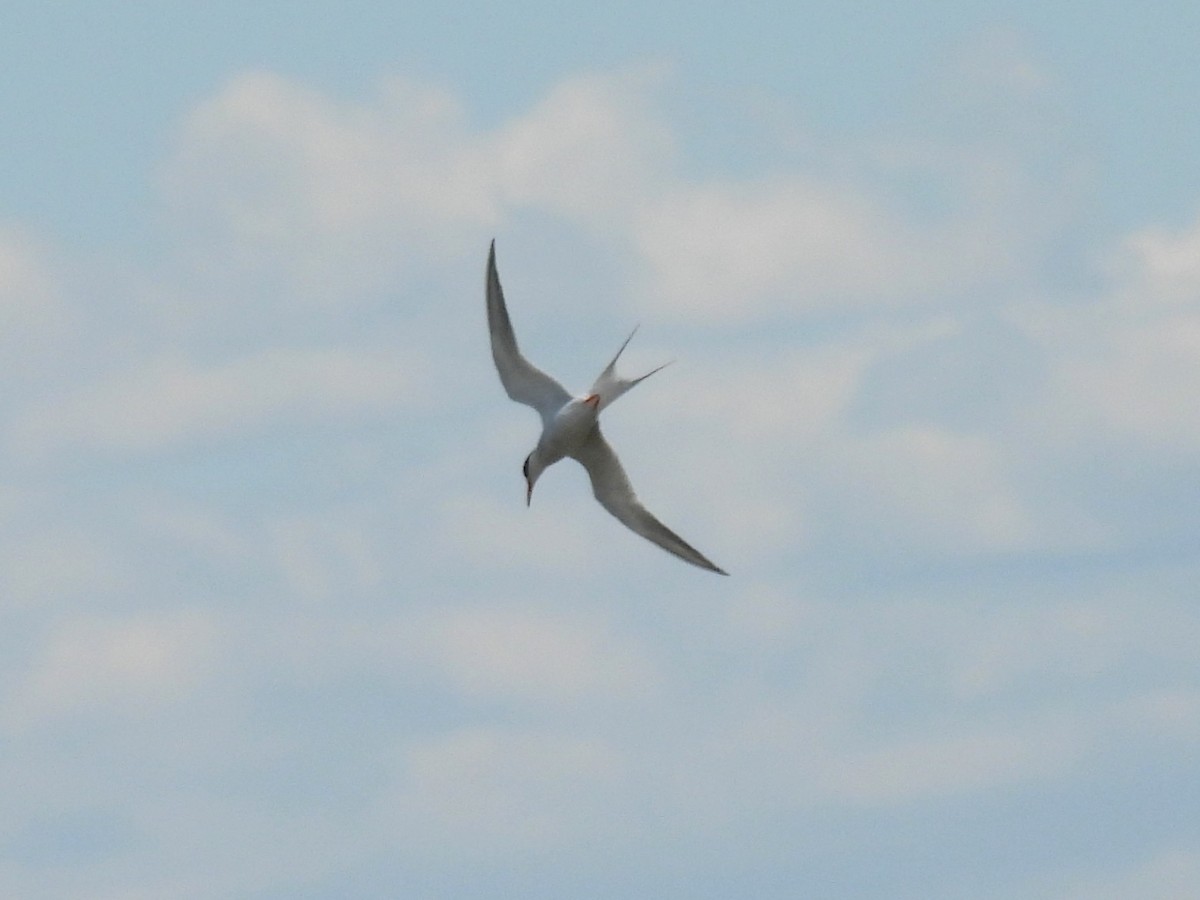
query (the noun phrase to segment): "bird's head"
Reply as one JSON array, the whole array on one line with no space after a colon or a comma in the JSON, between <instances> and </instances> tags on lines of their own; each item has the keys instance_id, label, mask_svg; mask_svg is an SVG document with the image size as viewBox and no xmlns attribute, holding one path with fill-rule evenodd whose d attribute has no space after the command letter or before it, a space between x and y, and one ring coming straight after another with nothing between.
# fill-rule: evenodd
<instances>
[{"instance_id":1,"label":"bird's head","mask_svg":"<svg viewBox=\"0 0 1200 900\"><path fill-rule=\"evenodd\" d=\"M533 488L537 480L545 468L535 450L528 455L523 464L523 474L525 478L527 486L527 507L531 502L531 497Z\"/></svg>"}]
</instances>

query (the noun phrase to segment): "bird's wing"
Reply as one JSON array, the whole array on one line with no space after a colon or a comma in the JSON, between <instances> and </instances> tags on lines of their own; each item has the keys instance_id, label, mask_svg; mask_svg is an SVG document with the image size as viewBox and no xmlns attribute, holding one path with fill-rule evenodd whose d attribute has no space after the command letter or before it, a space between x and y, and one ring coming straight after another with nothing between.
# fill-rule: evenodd
<instances>
[{"instance_id":1,"label":"bird's wing","mask_svg":"<svg viewBox=\"0 0 1200 900\"><path fill-rule=\"evenodd\" d=\"M631 530L693 565L724 575L728 574L709 560L663 524L640 503L615 453L596 426L573 456L584 466L590 477L595 497L603 507Z\"/></svg>"},{"instance_id":2,"label":"bird's wing","mask_svg":"<svg viewBox=\"0 0 1200 900\"><path fill-rule=\"evenodd\" d=\"M637 330L637 326L626 339L610 362L595 381L591 389L591 393L599 396L600 400L597 408L597 412L601 411L634 386L671 363L666 363L635 379L627 379L619 377L615 371L615 366L621 354Z\"/></svg>"},{"instance_id":3,"label":"bird's wing","mask_svg":"<svg viewBox=\"0 0 1200 900\"><path fill-rule=\"evenodd\" d=\"M530 406L539 412L545 421L570 400L570 395L556 380L528 362L520 353L506 306L495 263L494 240L489 251L486 281L487 310L493 359L503 386L511 399Z\"/></svg>"}]
</instances>

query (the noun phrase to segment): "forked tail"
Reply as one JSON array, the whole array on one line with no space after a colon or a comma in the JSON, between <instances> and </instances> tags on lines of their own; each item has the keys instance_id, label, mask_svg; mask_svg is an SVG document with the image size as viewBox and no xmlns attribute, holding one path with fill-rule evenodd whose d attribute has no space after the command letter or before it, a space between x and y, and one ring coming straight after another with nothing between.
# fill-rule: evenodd
<instances>
[{"instance_id":1,"label":"forked tail","mask_svg":"<svg viewBox=\"0 0 1200 900\"><path fill-rule=\"evenodd\" d=\"M639 326L635 326L631 334L627 337L610 362L598 377L591 388L591 393L599 396L598 412L603 409L637 384L674 362L665 363L635 379L625 379L616 375L615 368L617 361L637 330Z\"/></svg>"}]
</instances>

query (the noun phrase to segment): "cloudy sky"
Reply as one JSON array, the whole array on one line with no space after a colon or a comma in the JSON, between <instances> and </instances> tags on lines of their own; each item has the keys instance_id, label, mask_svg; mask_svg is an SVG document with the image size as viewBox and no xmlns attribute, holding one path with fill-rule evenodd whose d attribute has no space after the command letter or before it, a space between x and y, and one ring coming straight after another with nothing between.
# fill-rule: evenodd
<instances>
[{"instance_id":1,"label":"cloudy sky","mask_svg":"<svg viewBox=\"0 0 1200 900\"><path fill-rule=\"evenodd\" d=\"M365 2L9 3L0 19L0 351L0 895L40 900L364 898L1175 898L1200 895L1200 517L1200 81L1195 3L889 2L732 5ZM504 396L487 353L483 265L491 238L524 351L574 390L587 386L636 322L643 326L624 357L630 374L678 360L605 413L606 430L646 503L732 576L692 569L625 530L592 501L584 472L569 462L548 471L527 510L520 468L539 423Z\"/></svg>"}]
</instances>

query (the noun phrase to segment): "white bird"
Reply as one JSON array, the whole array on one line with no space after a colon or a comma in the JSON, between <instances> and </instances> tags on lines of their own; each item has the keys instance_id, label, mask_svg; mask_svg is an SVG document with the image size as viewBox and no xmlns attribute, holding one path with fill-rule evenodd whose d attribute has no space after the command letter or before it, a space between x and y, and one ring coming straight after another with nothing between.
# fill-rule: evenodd
<instances>
[{"instance_id":1,"label":"white bird","mask_svg":"<svg viewBox=\"0 0 1200 900\"><path fill-rule=\"evenodd\" d=\"M640 503L616 455L602 435L598 423L598 414L624 393L665 366L661 366L634 380L625 379L615 375L615 363L634 334L630 335L584 397L573 397L553 378L528 362L520 353L511 324L495 264L494 240L489 253L486 280L487 308L493 358L502 384L511 399L533 407L542 417L543 433L523 464L529 505L534 484L546 468L567 456L576 459L587 470L596 500L628 528L691 564L724 575L728 574L665 526Z\"/></svg>"}]
</instances>

